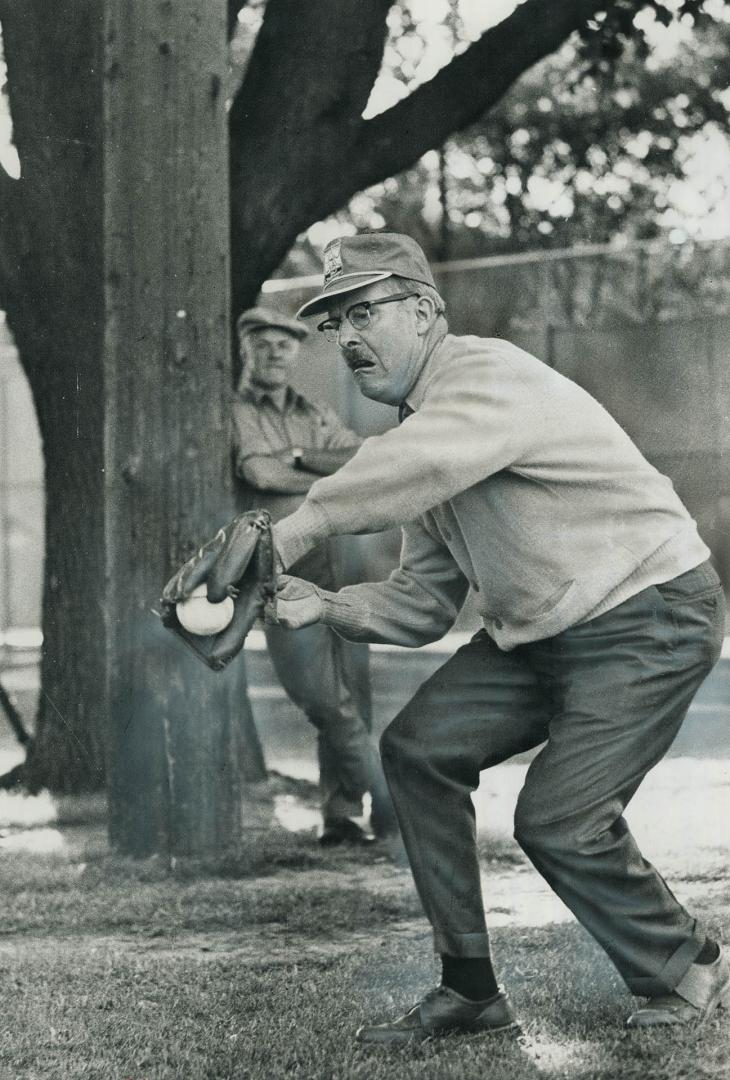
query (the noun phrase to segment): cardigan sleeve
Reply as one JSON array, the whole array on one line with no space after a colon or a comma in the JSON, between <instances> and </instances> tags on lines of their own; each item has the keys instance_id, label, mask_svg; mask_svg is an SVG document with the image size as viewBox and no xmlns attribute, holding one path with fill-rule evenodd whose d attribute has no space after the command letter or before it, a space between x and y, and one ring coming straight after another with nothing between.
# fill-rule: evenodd
<instances>
[{"instance_id":1,"label":"cardigan sleeve","mask_svg":"<svg viewBox=\"0 0 730 1080\"><path fill-rule=\"evenodd\" d=\"M414 522L404 527L400 563L386 581L348 586L337 592L320 591L325 607L323 621L349 640L395 644L416 647L438 639L450 629L465 599L469 584L445 546L431 536L421 522Z\"/></svg>"}]
</instances>

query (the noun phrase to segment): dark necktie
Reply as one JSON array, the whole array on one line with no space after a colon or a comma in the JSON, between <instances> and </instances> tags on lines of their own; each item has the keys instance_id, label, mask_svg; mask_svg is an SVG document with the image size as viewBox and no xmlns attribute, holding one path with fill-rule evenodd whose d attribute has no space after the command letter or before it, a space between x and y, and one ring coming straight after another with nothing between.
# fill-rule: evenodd
<instances>
[{"instance_id":1,"label":"dark necktie","mask_svg":"<svg viewBox=\"0 0 730 1080\"><path fill-rule=\"evenodd\" d=\"M408 405L406 401L403 401L399 406L398 414L398 418L399 424L403 422L406 418L413 414L414 410Z\"/></svg>"}]
</instances>

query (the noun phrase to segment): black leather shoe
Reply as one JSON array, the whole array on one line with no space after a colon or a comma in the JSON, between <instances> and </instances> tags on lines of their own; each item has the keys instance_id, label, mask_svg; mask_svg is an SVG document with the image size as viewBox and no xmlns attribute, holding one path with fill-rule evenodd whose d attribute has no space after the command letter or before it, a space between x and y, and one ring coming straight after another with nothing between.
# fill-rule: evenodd
<instances>
[{"instance_id":1,"label":"black leather shoe","mask_svg":"<svg viewBox=\"0 0 730 1080\"><path fill-rule=\"evenodd\" d=\"M356 1034L357 1041L368 1044L402 1044L451 1033L488 1035L520 1031L511 1003L501 987L495 996L480 1002L470 1001L444 985L433 990L404 1015L394 1020L374 1025L365 1025L359 1028Z\"/></svg>"},{"instance_id":2,"label":"black leather shoe","mask_svg":"<svg viewBox=\"0 0 730 1080\"><path fill-rule=\"evenodd\" d=\"M325 847L345 844L364 847L375 843L375 838L366 832L354 821L348 818L327 818L324 822L322 832L318 839L319 844Z\"/></svg>"}]
</instances>

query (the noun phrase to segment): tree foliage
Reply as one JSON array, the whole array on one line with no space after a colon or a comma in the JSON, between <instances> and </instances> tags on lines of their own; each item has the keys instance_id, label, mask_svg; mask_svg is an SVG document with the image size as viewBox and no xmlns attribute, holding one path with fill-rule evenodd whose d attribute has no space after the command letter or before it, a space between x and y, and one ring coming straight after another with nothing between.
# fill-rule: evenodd
<instances>
[{"instance_id":1,"label":"tree foliage","mask_svg":"<svg viewBox=\"0 0 730 1080\"><path fill-rule=\"evenodd\" d=\"M730 82L730 23L699 27L695 37L664 62L647 63L643 37L626 43L614 66L606 72L594 64L575 70L581 48L569 45L528 74L489 116L454 142L476 166L463 185L461 219L475 213L493 234L506 240L512 249L586 242L603 243L620 233L629 238L653 238L676 223L676 215L671 213L672 188L683 179L693 137L727 136L730 129L730 100L722 93Z\"/></svg>"},{"instance_id":2,"label":"tree foliage","mask_svg":"<svg viewBox=\"0 0 730 1080\"><path fill-rule=\"evenodd\" d=\"M665 234L692 214L674 204L685 193L683 182L699 151L708 157L713 147L727 148L730 125L730 22L695 10L693 33L664 55L651 50L646 32L618 33L608 41L605 20L583 37L577 35L527 73L476 123L450 137L444 151L428 154L412 168L354 197L336 217L343 227L388 227L416 235L433 257L442 258L585 243L604 243L620 234L627 239L647 239ZM389 49L390 75L406 87L414 78L412 57L420 51L406 35L418 36L418 26L398 25L399 35ZM728 187L719 187L695 213L718 210L728 195ZM670 16L662 7L662 23Z\"/></svg>"}]
</instances>

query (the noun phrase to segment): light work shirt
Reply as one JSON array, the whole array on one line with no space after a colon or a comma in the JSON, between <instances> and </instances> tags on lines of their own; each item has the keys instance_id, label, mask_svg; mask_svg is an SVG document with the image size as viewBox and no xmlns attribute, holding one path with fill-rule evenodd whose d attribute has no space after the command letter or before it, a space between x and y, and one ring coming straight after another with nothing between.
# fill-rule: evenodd
<instances>
[{"instance_id":1,"label":"light work shirt","mask_svg":"<svg viewBox=\"0 0 730 1080\"><path fill-rule=\"evenodd\" d=\"M240 509L263 508L269 511L274 522L296 511L305 497L305 493L289 493L254 489L244 476L246 459L271 455L296 448L316 450L330 450L359 446L363 439L344 424L334 410L327 406L309 400L290 386L273 393L250 386L235 395L232 407L234 460L236 473L239 479ZM342 545L322 542L299 567L300 572L318 584L331 587L337 582L344 549Z\"/></svg>"},{"instance_id":2,"label":"light work shirt","mask_svg":"<svg viewBox=\"0 0 730 1080\"><path fill-rule=\"evenodd\" d=\"M342 422L336 412L327 406L310 401L288 385L282 392L275 394L249 387L235 395L233 406L233 437L236 473L239 477L243 477L243 465L247 458L263 455L270 455L295 448L323 450L359 446L363 440ZM254 499L256 505L267 508L275 521L294 511L302 501L304 495L272 492L256 492Z\"/></svg>"}]
</instances>

